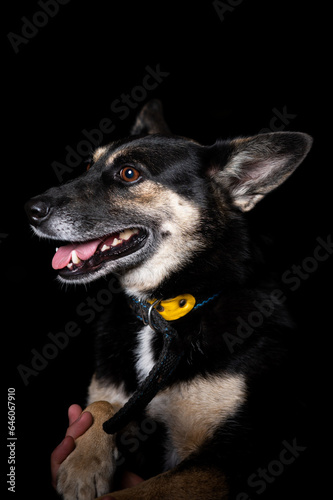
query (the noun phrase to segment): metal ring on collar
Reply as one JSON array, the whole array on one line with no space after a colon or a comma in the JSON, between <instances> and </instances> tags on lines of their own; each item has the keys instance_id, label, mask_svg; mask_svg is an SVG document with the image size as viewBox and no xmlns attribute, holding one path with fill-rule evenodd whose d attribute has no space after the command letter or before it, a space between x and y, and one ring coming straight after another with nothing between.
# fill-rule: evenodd
<instances>
[{"instance_id":1,"label":"metal ring on collar","mask_svg":"<svg viewBox=\"0 0 333 500\"><path fill-rule=\"evenodd\" d=\"M155 328L152 323L152 312L155 306L156 305L160 303L161 301L162 300L158 299L154 301L149 308L147 317L148 323L148 324L153 331L157 332Z\"/></svg>"}]
</instances>

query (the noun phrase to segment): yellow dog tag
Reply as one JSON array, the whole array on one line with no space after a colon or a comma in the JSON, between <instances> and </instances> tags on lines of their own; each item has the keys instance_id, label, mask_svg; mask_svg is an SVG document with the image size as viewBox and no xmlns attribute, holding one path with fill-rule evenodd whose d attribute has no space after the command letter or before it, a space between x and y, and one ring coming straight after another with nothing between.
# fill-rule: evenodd
<instances>
[{"instance_id":1,"label":"yellow dog tag","mask_svg":"<svg viewBox=\"0 0 333 500\"><path fill-rule=\"evenodd\" d=\"M155 306L156 309L162 317L168 321L176 320L186 315L192 310L195 305L196 301L192 295L188 294L183 294L174 298L163 300ZM148 303L153 304L157 300L152 300Z\"/></svg>"}]
</instances>

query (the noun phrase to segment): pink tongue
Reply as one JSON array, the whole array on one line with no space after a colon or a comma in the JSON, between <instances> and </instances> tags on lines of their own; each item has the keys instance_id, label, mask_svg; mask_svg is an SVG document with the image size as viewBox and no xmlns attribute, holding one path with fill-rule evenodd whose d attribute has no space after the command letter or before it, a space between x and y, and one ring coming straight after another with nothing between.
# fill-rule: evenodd
<instances>
[{"instance_id":1,"label":"pink tongue","mask_svg":"<svg viewBox=\"0 0 333 500\"><path fill-rule=\"evenodd\" d=\"M60 247L54 256L52 262L52 267L55 269L61 269L67 266L67 265L71 260L71 254L74 249L81 260L88 260L95 252L101 240L97 240L93 240L85 243L79 244L71 244Z\"/></svg>"}]
</instances>

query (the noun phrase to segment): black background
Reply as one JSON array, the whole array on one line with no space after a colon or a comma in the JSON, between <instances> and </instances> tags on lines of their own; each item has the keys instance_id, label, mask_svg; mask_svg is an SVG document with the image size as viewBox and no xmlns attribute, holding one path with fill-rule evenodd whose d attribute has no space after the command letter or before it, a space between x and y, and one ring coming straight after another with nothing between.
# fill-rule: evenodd
<instances>
[{"instance_id":1,"label":"black background","mask_svg":"<svg viewBox=\"0 0 333 500\"><path fill-rule=\"evenodd\" d=\"M3 432L2 447L6 449L6 395L8 386L16 389L16 495L31 494L33 498L55 498L49 480L49 454L62 438L67 424L67 407L74 402L84 405L86 389L93 371L92 338L88 323L76 313L77 306L107 287L107 280L84 287L65 288L60 286L51 267L53 245L33 236L23 209L26 200L59 182L52 167L54 161L65 164L66 146L76 147L83 138L82 130L96 129L103 118L110 118L115 126L114 133L102 136L104 143L126 134L135 119L136 110L150 98L157 97L163 101L167 119L173 132L210 144L217 138L256 134L264 128L305 131L314 137L314 145L306 160L288 182L261 202L250 216L260 230L273 240L268 256L278 276L312 256L319 236L326 241L330 234L332 162L330 156L332 120L331 98L329 91L329 53L325 22L331 15L327 7L299 1L252 1L228 2L233 6L221 20L211 1L181 2L82 2L71 0L24 44L19 44L17 54L7 37L9 32L22 36L23 16L31 21L41 8L36 1L18 1L10 6L3 34L4 50L2 81L2 151L5 155L1 175L1 220L0 224L2 364L6 382L2 394ZM298 351L306 370L304 378L308 406L303 410L313 414L306 451L276 479L275 486L290 481L290 498L300 498L309 491L323 487L326 476L324 468L328 429L324 423L329 393L327 384L331 326L331 279L329 275L330 258L303 279L295 291L281 281L291 309L303 332ZM81 333L24 384L17 368L20 364L31 368L32 348L41 353L50 340L47 334L61 332L71 320L79 325ZM146 67L157 68L170 74L141 102L123 120L109 108L112 103L141 84L147 72ZM62 179L66 181L85 169L83 163ZM276 110L289 116L286 124L275 118ZM2 470L9 472L6 462ZM15 496L4 489L9 498Z\"/></svg>"}]
</instances>

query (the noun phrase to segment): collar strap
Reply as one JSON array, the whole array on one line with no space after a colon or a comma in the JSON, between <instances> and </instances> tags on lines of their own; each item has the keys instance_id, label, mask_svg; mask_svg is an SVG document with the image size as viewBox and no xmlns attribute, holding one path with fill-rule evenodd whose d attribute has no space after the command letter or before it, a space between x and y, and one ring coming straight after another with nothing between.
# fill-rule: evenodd
<instances>
[{"instance_id":1,"label":"collar strap","mask_svg":"<svg viewBox=\"0 0 333 500\"><path fill-rule=\"evenodd\" d=\"M157 300L153 299L146 302L131 298L130 301L130 307L137 313L137 317L146 325L149 325L152 329L156 330L151 320L152 311L154 308L165 321L174 321L186 315L193 310L196 310L205 305L219 296L221 292L218 292L205 300L197 301L192 294L182 294L170 299L162 300Z\"/></svg>"},{"instance_id":2,"label":"collar strap","mask_svg":"<svg viewBox=\"0 0 333 500\"><path fill-rule=\"evenodd\" d=\"M174 298L166 300L156 300L145 303L132 298L132 302L131 306L136 313L139 319L163 336L163 347L158 360L146 378L122 408L112 417L103 424L104 431L109 434L114 434L123 428L131 421L145 408L160 390L164 388L172 373L173 373L184 353L179 340L178 333L169 322L177 319L206 304L218 296L220 292L197 304L195 298L189 294L180 295ZM144 318L147 313L147 320Z\"/></svg>"},{"instance_id":3,"label":"collar strap","mask_svg":"<svg viewBox=\"0 0 333 500\"><path fill-rule=\"evenodd\" d=\"M151 322L154 326L154 330L157 331L163 335L163 347L158 360L146 378L137 389L121 409L112 417L102 424L104 431L109 434L114 434L122 429L133 420L142 412L159 391L163 388L178 364L183 354L178 341L178 333L157 311L153 306L150 306L151 318Z\"/></svg>"}]
</instances>

